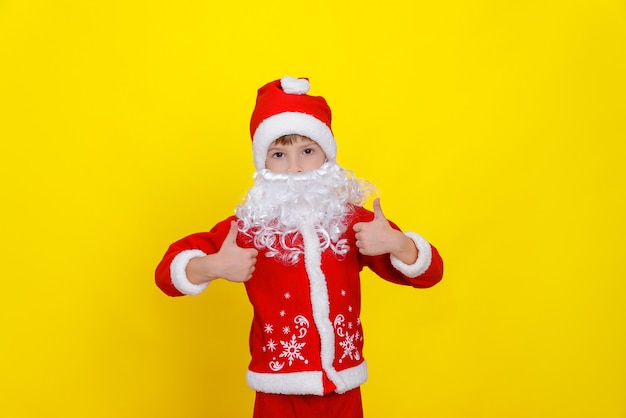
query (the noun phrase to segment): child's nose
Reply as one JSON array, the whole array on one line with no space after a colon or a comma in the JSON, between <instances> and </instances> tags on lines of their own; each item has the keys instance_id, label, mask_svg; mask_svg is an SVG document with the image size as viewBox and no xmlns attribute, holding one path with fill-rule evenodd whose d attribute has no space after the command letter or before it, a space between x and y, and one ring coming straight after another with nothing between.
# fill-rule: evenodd
<instances>
[{"instance_id":1,"label":"child's nose","mask_svg":"<svg viewBox=\"0 0 626 418\"><path fill-rule=\"evenodd\" d=\"M289 160L288 172L295 173L302 172L302 168L299 159L295 158L293 158Z\"/></svg>"}]
</instances>

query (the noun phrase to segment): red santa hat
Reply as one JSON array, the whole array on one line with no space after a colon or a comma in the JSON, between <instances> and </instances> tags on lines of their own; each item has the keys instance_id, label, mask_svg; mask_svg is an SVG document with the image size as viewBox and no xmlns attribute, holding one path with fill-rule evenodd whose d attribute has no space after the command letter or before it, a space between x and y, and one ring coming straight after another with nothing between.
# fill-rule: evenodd
<instances>
[{"instance_id":1,"label":"red santa hat","mask_svg":"<svg viewBox=\"0 0 626 418\"><path fill-rule=\"evenodd\" d=\"M259 88L255 107L250 122L250 131L252 139L254 163L257 170L264 169L268 149L271 143L278 138L285 135L296 134L308 137L319 144L329 161L334 161L336 157L336 143L331 127L331 121L332 117L330 108L323 97L306 95L311 87L308 78L297 78L286 76L278 80L273 81Z\"/></svg>"}]
</instances>

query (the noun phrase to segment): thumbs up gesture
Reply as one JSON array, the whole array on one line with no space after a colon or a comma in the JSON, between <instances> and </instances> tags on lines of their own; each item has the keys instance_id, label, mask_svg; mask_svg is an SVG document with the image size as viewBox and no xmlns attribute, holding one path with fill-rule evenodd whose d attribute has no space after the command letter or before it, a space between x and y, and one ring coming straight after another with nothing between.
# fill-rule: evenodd
<instances>
[{"instance_id":1,"label":"thumbs up gesture","mask_svg":"<svg viewBox=\"0 0 626 418\"><path fill-rule=\"evenodd\" d=\"M244 282L250 279L254 270L258 251L253 248L242 248L238 246L236 242L237 232L237 224L232 220L229 231L218 253L220 263L218 276L230 281L239 282Z\"/></svg>"},{"instance_id":2,"label":"thumbs up gesture","mask_svg":"<svg viewBox=\"0 0 626 418\"><path fill-rule=\"evenodd\" d=\"M222 278L234 282L244 282L250 279L255 268L258 251L253 248L243 248L238 246L236 242L237 232L237 224L232 220L229 231L218 252L207 256L194 258L190 260L186 268L186 274L189 281L196 284L208 282L218 278Z\"/></svg>"},{"instance_id":3,"label":"thumbs up gesture","mask_svg":"<svg viewBox=\"0 0 626 418\"><path fill-rule=\"evenodd\" d=\"M373 203L374 219L369 222L362 222L356 223L353 227L356 239L356 245L360 253L364 255L373 256L385 254L391 254L408 264L413 264L416 260L418 255L418 251L412 240L405 235L400 231L391 227L381 208L380 199L376 198Z\"/></svg>"}]
</instances>

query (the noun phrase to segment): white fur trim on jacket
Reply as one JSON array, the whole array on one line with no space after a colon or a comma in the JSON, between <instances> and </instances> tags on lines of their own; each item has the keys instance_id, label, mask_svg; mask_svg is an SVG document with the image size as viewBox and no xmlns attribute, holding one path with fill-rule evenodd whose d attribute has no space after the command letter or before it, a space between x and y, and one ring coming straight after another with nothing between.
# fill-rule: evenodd
<instances>
[{"instance_id":1,"label":"white fur trim on jacket","mask_svg":"<svg viewBox=\"0 0 626 418\"><path fill-rule=\"evenodd\" d=\"M308 223L303 226L300 230L302 236L304 247L304 261L309 280L313 318L319 333L321 349L321 364L323 369L328 377L336 386L336 392L341 393L347 391L350 385L343 379L341 374L337 372L333 365L335 358L335 332L334 327L330 320L330 304L327 284L325 275L321 269L321 250L317 233L312 224Z\"/></svg>"},{"instance_id":2,"label":"white fur trim on jacket","mask_svg":"<svg viewBox=\"0 0 626 418\"><path fill-rule=\"evenodd\" d=\"M186 268L189 261L194 258L201 257L206 255L203 251L195 249L196 250L185 250L175 256L170 265L170 273L173 285L182 293L186 295L197 295L206 289L208 285L208 282L203 284L194 284L189 281L186 275Z\"/></svg>"},{"instance_id":3,"label":"white fur trim on jacket","mask_svg":"<svg viewBox=\"0 0 626 418\"><path fill-rule=\"evenodd\" d=\"M257 128L253 137L253 149L254 163L257 170L264 169L267 156L267 151L272 142L283 135L297 134L308 137L318 143L326 155L328 161L334 161L336 157L337 145L331 130L326 124L313 116L305 113L297 112L283 112L271 116L263 121Z\"/></svg>"},{"instance_id":4,"label":"white fur trim on jacket","mask_svg":"<svg viewBox=\"0 0 626 418\"><path fill-rule=\"evenodd\" d=\"M302 395L309 394L324 395L323 379L323 375L321 371L315 371L288 373L259 373L248 370L246 373L246 381L251 389L262 392L292 395ZM367 381L367 364L365 361L360 364L352 368L337 372L342 381L345 382L345 388L340 392L337 388L336 392L340 393L356 388Z\"/></svg>"},{"instance_id":5,"label":"white fur trim on jacket","mask_svg":"<svg viewBox=\"0 0 626 418\"><path fill-rule=\"evenodd\" d=\"M415 263L408 265L392 255L391 256L391 262L394 267L402 273L409 277L413 278L421 275L429 268L432 260L432 250L430 245L424 238L417 234L412 232L405 232L405 235L413 240L418 250L418 257Z\"/></svg>"}]
</instances>

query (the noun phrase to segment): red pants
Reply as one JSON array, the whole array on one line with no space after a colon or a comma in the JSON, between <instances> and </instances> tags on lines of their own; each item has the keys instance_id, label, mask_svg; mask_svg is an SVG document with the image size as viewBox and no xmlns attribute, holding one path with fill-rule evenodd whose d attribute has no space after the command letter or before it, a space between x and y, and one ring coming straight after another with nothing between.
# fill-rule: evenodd
<instances>
[{"instance_id":1,"label":"red pants","mask_svg":"<svg viewBox=\"0 0 626 418\"><path fill-rule=\"evenodd\" d=\"M272 394L257 392L255 401L253 418L363 418L363 413L360 388L356 388L343 394L331 393L323 396L311 395L288 395Z\"/></svg>"}]
</instances>

